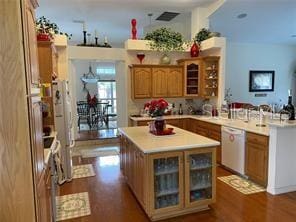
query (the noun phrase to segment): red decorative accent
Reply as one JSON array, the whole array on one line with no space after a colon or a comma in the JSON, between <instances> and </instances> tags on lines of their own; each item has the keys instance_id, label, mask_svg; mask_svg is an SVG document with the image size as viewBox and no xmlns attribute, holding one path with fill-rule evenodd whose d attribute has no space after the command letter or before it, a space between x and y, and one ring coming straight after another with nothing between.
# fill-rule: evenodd
<instances>
[{"instance_id":1,"label":"red decorative accent","mask_svg":"<svg viewBox=\"0 0 296 222\"><path fill-rule=\"evenodd\" d=\"M199 48L198 44L195 42L194 43L191 48L190 53L191 53L191 57L198 57L200 49Z\"/></svg>"},{"instance_id":2,"label":"red decorative accent","mask_svg":"<svg viewBox=\"0 0 296 222\"><path fill-rule=\"evenodd\" d=\"M167 131L165 130L161 132L151 131L149 132L152 134L158 136L172 135L176 134L176 133L172 131Z\"/></svg>"},{"instance_id":3,"label":"red decorative accent","mask_svg":"<svg viewBox=\"0 0 296 222\"><path fill-rule=\"evenodd\" d=\"M235 138L233 134L231 134L229 135L229 139L232 143L235 139Z\"/></svg>"},{"instance_id":4,"label":"red decorative accent","mask_svg":"<svg viewBox=\"0 0 296 222\"><path fill-rule=\"evenodd\" d=\"M37 40L40 41L51 41L50 35L46 33L39 33L37 36Z\"/></svg>"},{"instance_id":5,"label":"red decorative accent","mask_svg":"<svg viewBox=\"0 0 296 222\"><path fill-rule=\"evenodd\" d=\"M137 56L138 60L139 58L140 63L141 65L144 58L145 58L145 54L143 53L138 53Z\"/></svg>"},{"instance_id":6,"label":"red decorative accent","mask_svg":"<svg viewBox=\"0 0 296 222\"><path fill-rule=\"evenodd\" d=\"M136 40L137 38L137 30L136 26L137 22L136 19L132 19L131 22L132 28L131 33L132 31L132 39Z\"/></svg>"}]
</instances>

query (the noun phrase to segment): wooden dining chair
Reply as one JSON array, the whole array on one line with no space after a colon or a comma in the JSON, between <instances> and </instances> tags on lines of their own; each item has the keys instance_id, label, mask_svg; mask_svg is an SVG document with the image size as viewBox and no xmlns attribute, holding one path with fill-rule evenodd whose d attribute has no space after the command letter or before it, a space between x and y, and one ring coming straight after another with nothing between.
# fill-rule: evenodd
<instances>
[{"instance_id":1,"label":"wooden dining chair","mask_svg":"<svg viewBox=\"0 0 296 222\"><path fill-rule=\"evenodd\" d=\"M79 101L78 103L77 101L77 108L78 122L79 132L81 128L81 123L83 120L87 120L86 121L89 127L89 129L91 129L90 112L89 106L87 102L83 101Z\"/></svg>"}]
</instances>

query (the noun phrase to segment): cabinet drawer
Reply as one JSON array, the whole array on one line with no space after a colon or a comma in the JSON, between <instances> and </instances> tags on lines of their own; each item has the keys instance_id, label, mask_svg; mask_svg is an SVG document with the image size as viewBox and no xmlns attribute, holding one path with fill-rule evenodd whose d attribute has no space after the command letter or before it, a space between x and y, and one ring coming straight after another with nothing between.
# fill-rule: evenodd
<instances>
[{"instance_id":1,"label":"cabinet drawer","mask_svg":"<svg viewBox=\"0 0 296 222\"><path fill-rule=\"evenodd\" d=\"M137 124L137 126L147 126L149 121L138 121Z\"/></svg>"},{"instance_id":2,"label":"cabinet drawer","mask_svg":"<svg viewBox=\"0 0 296 222\"><path fill-rule=\"evenodd\" d=\"M205 128L201 126L195 126L195 128L194 132L198 134L203 136L208 137L208 130Z\"/></svg>"},{"instance_id":3,"label":"cabinet drawer","mask_svg":"<svg viewBox=\"0 0 296 222\"><path fill-rule=\"evenodd\" d=\"M166 120L166 124L172 125L176 127L179 127L180 125L179 119L168 119L170 120Z\"/></svg>"},{"instance_id":4,"label":"cabinet drawer","mask_svg":"<svg viewBox=\"0 0 296 222\"><path fill-rule=\"evenodd\" d=\"M252 144L262 145L267 147L269 143L269 137L265 136L252 133L247 133L247 137L246 139L248 143L254 143Z\"/></svg>"},{"instance_id":5,"label":"cabinet drawer","mask_svg":"<svg viewBox=\"0 0 296 222\"><path fill-rule=\"evenodd\" d=\"M208 137L209 135L209 138L219 141L221 141L221 133L210 129L209 132Z\"/></svg>"},{"instance_id":6,"label":"cabinet drawer","mask_svg":"<svg viewBox=\"0 0 296 222\"><path fill-rule=\"evenodd\" d=\"M221 126L216 124L207 123L207 128L211 131L215 131L216 133L220 133L221 135Z\"/></svg>"}]
</instances>

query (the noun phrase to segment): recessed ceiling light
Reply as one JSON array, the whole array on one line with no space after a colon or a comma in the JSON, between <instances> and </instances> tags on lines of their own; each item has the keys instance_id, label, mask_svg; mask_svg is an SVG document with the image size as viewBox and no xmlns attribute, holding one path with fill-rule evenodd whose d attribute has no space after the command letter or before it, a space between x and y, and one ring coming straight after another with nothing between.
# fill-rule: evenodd
<instances>
[{"instance_id":1,"label":"recessed ceiling light","mask_svg":"<svg viewBox=\"0 0 296 222\"><path fill-rule=\"evenodd\" d=\"M237 16L238 19L242 19L246 17L247 17L247 13L242 13L238 15Z\"/></svg>"},{"instance_id":2,"label":"recessed ceiling light","mask_svg":"<svg viewBox=\"0 0 296 222\"><path fill-rule=\"evenodd\" d=\"M296 38L296 34L294 34L290 36L293 38Z\"/></svg>"}]
</instances>

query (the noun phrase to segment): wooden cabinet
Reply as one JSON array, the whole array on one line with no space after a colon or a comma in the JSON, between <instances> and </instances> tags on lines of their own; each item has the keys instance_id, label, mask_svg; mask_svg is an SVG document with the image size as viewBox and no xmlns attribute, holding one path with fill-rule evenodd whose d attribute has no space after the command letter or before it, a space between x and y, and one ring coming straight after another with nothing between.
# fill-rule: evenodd
<instances>
[{"instance_id":1,"label":"wooden cabinet","mask_svg":"<svg viewBox=\"0 0 296 222\"><path fill-rule=\"evenodd\" d=\"M174 68L170 68L167 77L167 82L168 86L167 97L182 97L183 95L183 68L181 67L178 67Z\"/></svg>"},{"instance_id":2,"label":"wooden cabinet","mask_svg":"<svg viewBox=\"0 0 296 222\"><path fill-rule=\"evenodd\" d=\"M178 60L178 64L184 66L184 74L185 72L184 81L184 96L187 97L196 97L200 96L201 86L202 65L202 61L201 58L193 58L195 59L190 59Z\"/></svg>"},{"instance_id":3,"label":"wooden cabinet","mask_svg":"<svg viewBox=\"0 0 296 222\"><path fill-rule=\"evenodd\" d=\"M155 97L153 98L168 97L183 97L183 66L176 66L170 65L166 66L160 65L134 65L131 67L132 81L132 98L135 99L148 98Z\"/></svg>"},{"instance_id":4,"label":"wooden cabinet","mask_svg":"<svg viewBox=\"0 0 296 222\"><path fill-rule=\"evenodd\" d=\"M150 183L149 185L151 196L149 196L150 209L152 209L151 214L156 214L154 215L165 213L173 212L177 210L181 210L183 208L184 200L184 184L183 180L184 176L183 165L183 152L165 152L167 153L151 154L149 157L149 164L150 168L149 171Z\"/></svg>"},{"instance_id":5,"label":"wooden cabinet","mask_svg":"<svg viewBox=\"0 0 296 222\"><path fill-rule=\"evenodd\" d=\"M41 178L37 186L37 199L36 197L37 207L36 205L37 218L38 222L51 222L52 220L51 207L51 189L50 185L51 183L50 178L50 174L49 169L45 169L47 170L44 170L41 176Z\"/></svg>"},{"instance_id":6,"label":"wooden cabinet","mask_svg":"<svg viewBox=\"0 0 296 222\"><path fill-rule=\"evenodd\" d=\"M190 128L186 129L188 130L195 133L212 139L220 142L221 144L221 127L220 125L206 122L205 121L197 120L190 119L190 123L186 125L190 127ZM217 163L221 163L222 155L221 145L217 147L216 152L216 159Z\"/></svg>"},{"instance_id":7,"label":"wooden cabinet","mask_svg":"<svg viewBox=\"0 0 296 222\"><path fill-rule=\"evenodd\" d=\"M57 75L57 52L52 42L38 42L38 47L39 69L41 83L45 86L46 85L52 89L52 77L53 75ZM50 126L54 129L54 107L52 94L52 92L50 96L46 95L42 97L43 105L46 110L46 116L44 116L43 121L43 126Z\"/></svg>"},{"instance_id":8,"label":"wooden cabinet","mask_svg":"<svg viewBox=\"0 0 296 222\"><path fill-rule=\"evenodd\" d=\"M158 220L185 214L203 209L215 201L216 178L215 147L193 149L181 151L164 152L145 154L125 136L121 134L120 138L121 142L120 155L120 160L122 172L129 186L143 208L151 220Z\"/></svg>"},{"instance_id":9,"label":"wooden cabinet","mask_svg":"<svg viewBox=\"0 0 296 222\"><path fill-rule=\"evenodd\" d=\"M149 98L152 96L151 91L152 71L150 67L144 66L134 66L131 68L131 72L132 76L131 75L132 83L132 98L134 99Z\"/></svg>"},{"instance_id":10,"label":"wooden cabinet","mask_svg":"<svg viewBox=\"0 0 296 222\"><path fill-rule=\"evenodd\" d=\"M180 128L182 128L182 119L168 119L166 120L166 124L167 124Z\"/></svg>"},{"instance_id":11,"label":"wooden cabinet","mask_svg":"<svg viewBox=\"0 0 296 222\"><path fill-rule=\"evenodd\" d=\"M122 172L125 177L127 182L132 189L138 200L144 207L146 203L145 198L145 194L146 186L143 182L148 178L145 178L145 158L143 153L132 143L125 137L121 135L121 137L120 159Z\"/></svg>"},{"instance_id":12,"label":"wooden cabinet","mask_svg":"<svg viewBox=\"0 0 296 222\"><path fill-rule=\"evenodd\" d=\"M219 56L208 56L206 57L202 57L178 60L178 64L183 65L185 74L184 79L184 97L193 97L210 98L218 96L219 82Z\"/></svg>"},{"instance_id":13,"label":"wooden cabinet","mask_svg":"<svg viewBox=\"0 0 296 222\"><path fill-rule=\"evenodd\" d=\"M202 67L203 71L201 89L201 96L204 98L211 98L216 97L218 96L219 80L219 57L214 56L210 56L208 57L204 57L203 60L203 65Z\"/></svg>"},{"instance_id":14,"label":"wooden cabinet","mask_svg":"<svg viewBox=\"0 0 296 222\"><path fill-rule=\"evenodd\" d=\"M192 207L196 207L214 202L216 197L216 192L215 194L216 186L216 172L215 167L216 163L215 156L215 149L209 148L205 148L197 150L189 151L185 151L185 206L188 208Z\"/></svg>"},{"instance_id":15,"label":"wooden cabinet","mask_svg":"<svg viewBox=\"0 0 296 222\"><path fill-rule=\"evenodd\" d=\"M25 49L27 52L25 57L26 59L27 79L28 85L31 87L28 87L29 93L31 93L31 88L39 87L38 86L40 82L39 69L38 63L37 44L36 32L35 19L35 10L34 6L38 5L37 4L36 1L32 1L26 0L28 1L24 1L25 6L24 25L24 41Z\"/></svg>"},{"instance_id":16,"label":"wooden cabinet","mask_svg":"<svg viewBox=\"0 0 296 222\"><path fill-rule=\"evenodd\" d=\"M168 78L168 71L170 71L166 68L152 68L152 97L160 98L161 97L167 97L168 85L167 76Z\"/></svg>"},{"instance_id":17,"label":"wooden cabinet","mask_svg":"<svg viewBox=\"0 0 296 222\"><path fill-rule=\"evenodd\" d=\"M250 179L259 184L263 186L267 186L267 182L268 156L268 149L269 137L248 132L246 136L246 151L245 168L246 174Z\"/></svg>"},{"instance_id":18,"label":"wooden cabinet","mask_svg":"<svg viewBox=\"0 0 296 222\"><path fill-rule=\"evenodd\" d=\"M32 97L31 100L31 112L30 116L31 122L31 126L32 138L31 136L32 144L32 149L34 160L34 172L36 180L36 181L40 181L41 177L44 167L44 158L43 137L43 132L42 119L41 106L41 102L40 97Z\"/></svg>"},{"instance_id":19,"label":"wooden cabinet","mask_svg":"<svg viewBox=\"0 0 296 222\"><path fill-rule=\"evenodd\" d=\"M38 42L38 49L39 67L39 71L40 75L41 83L52 83L52 77L55 73L57 76L57 55L58 57L57 51L53 43L44 41L42 42Z\"/></svg>"}]
</instances>

